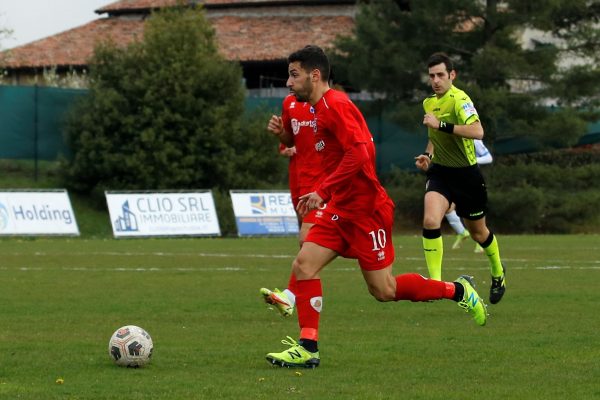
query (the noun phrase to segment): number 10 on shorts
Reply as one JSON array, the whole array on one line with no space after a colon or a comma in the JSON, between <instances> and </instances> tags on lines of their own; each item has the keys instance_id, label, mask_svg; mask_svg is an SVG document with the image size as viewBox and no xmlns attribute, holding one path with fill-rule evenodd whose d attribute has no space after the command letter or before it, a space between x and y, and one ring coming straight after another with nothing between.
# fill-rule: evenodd
<instances>
[{"instance_id":1,"label":"number 10 on shorts","mask_svg":"<svg viewBox=\"0 0 600 400\"><path fill-rule=\"evenodd\" d=\"M374 251L378 251L383 249L386 245L386 233L384 229L379 229L376 231L372 231L368 233L371 237L373 243L373 247L372 250Z\"/></svg>"}]
</instances>

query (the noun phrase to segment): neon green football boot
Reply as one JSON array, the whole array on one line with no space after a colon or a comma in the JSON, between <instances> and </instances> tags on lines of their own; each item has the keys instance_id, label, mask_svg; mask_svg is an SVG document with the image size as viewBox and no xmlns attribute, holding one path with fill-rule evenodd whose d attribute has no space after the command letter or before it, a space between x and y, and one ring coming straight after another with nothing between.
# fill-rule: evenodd
<instances>
[{"instance_id":1,"label":"neon green football boot","mask_svg":"<svg viewBox=\"0 0 600 400\"><path fill-rule=\"evenodd\" d=\"M268 304L273 305L279 311L282 316L287 317L292 316L294 309L294 305L285 293L276 288L272 291L266 288L261 288L260 293L263 297L264 301Z\"/></svg>"},{"instance_id":2,"label":"neon green football boot","mask_svg":"<svg viewBox=\"0 0 600 400\"><path fill-rule=\"evenodd\" d=\"M487 310L485 304L474 288L474 284L471 277L467 275L461 275L454 281L461 284L464 288L464 292L462 300L458 302L459 307L463 308L466 312L470 313L478 325L483 326L486 324L487 316Z\"/></svg>"},{"instance_id":3,"label":"neon green football boot","mask_svg":"<svg viewBox=\"0 0 600 400\"><path fill-rule=\"evenodd\" d=\"M460 248L463 241L470 237L470 235L469 231L465 229L462 234L458 234L455 236L455 240L452 246L452 248L453 250L458 249Z\"/></svg>"},{"instance_id":4,"label":"neon green football boot","mask_svg":"<svg viewBox=\"0 0 600 400\"><path fill-rule=\"evenodd\" d=\"M287 340L282 340L281 342L286 345L291 346L289 349L280 353L268 353L266 356L267 361L275 366L291 368L315 368L319 366L320 361L319 352L314 353L310 352L287 335Z\"/></svg>"}]
</instances>

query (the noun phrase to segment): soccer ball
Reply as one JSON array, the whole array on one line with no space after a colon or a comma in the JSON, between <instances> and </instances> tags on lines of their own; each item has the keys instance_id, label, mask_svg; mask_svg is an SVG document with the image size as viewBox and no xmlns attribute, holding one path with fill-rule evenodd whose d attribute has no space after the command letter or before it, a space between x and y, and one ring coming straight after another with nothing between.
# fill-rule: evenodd
<instances>
[{"instance_id":1,"label":"soccer ball","mask_svg":"<svg viewBox=\"0 0 600 400\"><path fill-rule=\"evenodd\" d=\"M121 327L115 332L110 339L108 347L109 354L111 358L117 365L134 368L143 366L149 362L153 351L153 342L150 335L143 329L137 326L131 325Z\"/></svg>"}]
</instances>

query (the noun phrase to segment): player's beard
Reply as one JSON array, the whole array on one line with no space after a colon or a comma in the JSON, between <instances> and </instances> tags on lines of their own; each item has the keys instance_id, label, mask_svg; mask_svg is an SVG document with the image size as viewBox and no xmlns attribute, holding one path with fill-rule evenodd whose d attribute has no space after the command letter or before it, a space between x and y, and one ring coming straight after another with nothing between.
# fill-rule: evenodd
<instances>
[{"instance_id":1,"label":"player's beard","mask_svg":"<svg viewBox=\"0 0 600 400\"><path fill-rule=\"evenodd\" d=\"M312 83L308 77L306 80L299 90L294 90L293 92L298 102L308 102L312 93L313 89L313 87Z\"/></svg>"}]
</instances>

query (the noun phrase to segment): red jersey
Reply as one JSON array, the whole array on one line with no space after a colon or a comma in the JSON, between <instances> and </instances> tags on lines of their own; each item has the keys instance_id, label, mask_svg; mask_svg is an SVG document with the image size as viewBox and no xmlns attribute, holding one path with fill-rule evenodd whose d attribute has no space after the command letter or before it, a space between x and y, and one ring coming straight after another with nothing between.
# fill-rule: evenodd
<instances>
[{"instance_id":1,"label":"red jersey","mask_svg":"<svg viewBox=\"0 0 600 400\"><path fill-rule=\"evenodd\" d=\"M382 204L388 202L393 203L380 183L376 174L375 155L375 148L372 136L362 114L344 92L329 89L314 107L317 124L316 140L315 149L321 157L321 164L325 177L321 184L317 187L317 192L327 204L327 211L347 218L363 215L371 215ZM365 143L364 147L354 146L359 143Z\"/></svg>"},{"instance_id":2,"label":"red jersey","mask_svg":"<svg viewBox=\"0 0 600 400\"><path fill-rule=\"evenodd\" d=\"M322 174L322 170L320 164L320 158L316 151L314 146L315 140L314 136L316 130L313 109L309 103L303 102L298 102L294 95L287 95L283 102L282 109L282 117L284 129L293 134L294 145L296 149L296 154L290 158L289 175L290 189L292 196L297 197L301 195L306 194L314 190ZM297 198L294 198L294 204L297 204Z\"/></svg>"}]
</instances>

